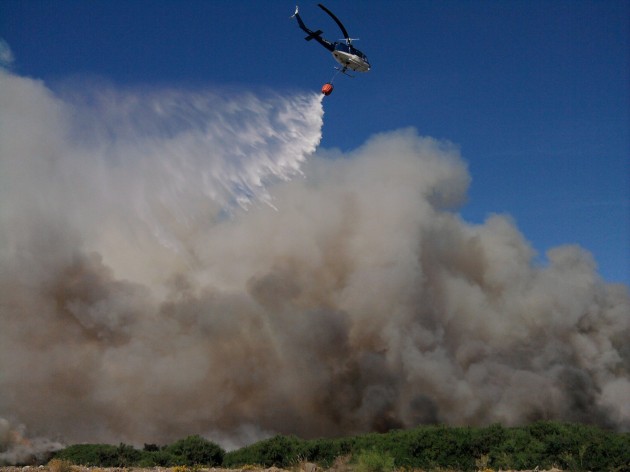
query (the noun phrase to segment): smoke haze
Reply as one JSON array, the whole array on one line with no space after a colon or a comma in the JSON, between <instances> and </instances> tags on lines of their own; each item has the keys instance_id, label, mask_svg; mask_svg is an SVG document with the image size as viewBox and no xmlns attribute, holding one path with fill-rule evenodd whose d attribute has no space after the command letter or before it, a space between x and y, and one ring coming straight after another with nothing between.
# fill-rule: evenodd
<instances>
[{"instance_id":1,"label":"smoke haze","mask_svg":"<svg viewBox=\"0 0 630 472\"><path fill-rule=\"evenodd\" d=\"M48 438L67 442L164 443L198 433L231 448L278 432L308 437L347 434L429 423L479 425L497 422L512 426L538 419L583 421L621 430L629 430L630 298L627 286L604 283L590 254L578 246L562 246L549 251L544 265L536 263L536 254L509 216L493 215L477 226L460 219L456 209L465 202L470 176L456 148L406 129L376 135L351 153L317 149L321 136L323 111L320 95L192 92L172 89L122 90L101 84L54 93L41 82L0 70L0 462L14 462L26 428L31 443L54 448Z\"/></svg>"}]
</instances>

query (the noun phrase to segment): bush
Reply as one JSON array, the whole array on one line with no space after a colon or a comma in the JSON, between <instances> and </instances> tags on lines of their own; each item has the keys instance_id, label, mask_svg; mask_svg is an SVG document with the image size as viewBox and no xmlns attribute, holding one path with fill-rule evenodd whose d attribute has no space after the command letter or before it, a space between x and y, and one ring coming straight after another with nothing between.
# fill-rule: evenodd
<instances>
[{"instance_id":1,"label":"bush","mask_svg":"<svg viewBox=\"0 0 630 472\"><path fill-rule=\"evenodd\" d=\"M300 456L305 460L316 463L325 468L332 467L339 457L349 457L353 449L351 439L345 438L340 439L320 439L305 441L301 442L299 446Z\"/></svg>"},{"instance_id":2,"label":"bush","mask_svg":"<svg viewBox=\"0 0 630 472\"><path fill-rule=\"evenodd\" d=\"M190 466L199 465L204 465L212 467L222 465L225 454L225 452L220 446L197 435L194 435L178 441L166 448L165 452L171 456L177 465L186 465ZM168 458L165 454L164 459Z\"/></svg>"},{"instance_id":3,"label":"bush","mask_svg":"<svg viewBox=\"0 0 630 472\"><path fill-rule=\"evenodd\" d=\"M69 446L55 453L55 458L68 461L73 464L78 465L108 467L118 467L117 456L117 447L112 445L104 444L79 444Z\"/></svg>"},{"instance_id":4,"label":"bush","mask_svg":"<svg viewBox=\"0 0 630 472\"><path fill-rule=\"evenodd\" d=\"M294 436L287 436L277 435L277 436L258 442L254 444L226 454L223 465L226 467L238 467L248 464L256 464L266 467L276 467L287 468L297 463L300 459L313 460L308 454L304 454L305 444L308 442L300 440Z\"/></svg>"},{"instance_id":5,"label":"bush","mask_svg":"<svg viewBox=\"0 0 630 472\"><path fill-rule=\"evenodd\" d=\"M359 454L356 460L356 472L390 472L395 468L394 458L387 454L373 450L369 451L364 451Z\"/></svg>"},{"instance_id":6,"label":"bush","mask_svg":"<svg viewBox=\"0 0 630 472\"><path fill-rule=\"evenodd\" d=\"M152 450L148 451L143 451L142 458L137 466L144 468L159 467L171 467L182 461L182 459L175 456L166 450Z\"/></svg>"},{"instance_id":7,"label":"bush","mask_svg":"<svg viewBox=\"0 0 630 472\"><path fill-rule=\"evenodd\" d=\"M123 468L130 467L136 465L140 460L142 456L142 452L129 445L124 444L120 443L116 449L116 453L114 463L115 463L114 467L119 467Z\"/></svg>"}]
</instances>

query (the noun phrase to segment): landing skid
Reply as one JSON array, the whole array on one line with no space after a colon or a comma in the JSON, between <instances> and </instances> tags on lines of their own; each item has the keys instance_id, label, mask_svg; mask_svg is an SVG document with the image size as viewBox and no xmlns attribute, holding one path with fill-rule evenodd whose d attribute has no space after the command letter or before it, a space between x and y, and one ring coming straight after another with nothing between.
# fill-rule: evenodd
<instances>
[{"instance_id":1,"label":"landing skid","mask_svg":"<svg viewBox=\"0 0 630 472\"><path fill-rule=\"evenodd\" d=\"M337 70L347 76L351 78L355 78L355 76L348 73L347 72L348 67L341 68L337 67L333 67Z\"/></svg>"},{"instance_id":2,"label":"landing skid","mask_svg":"<svg viewBox=\"0 0 630 472\"><path fill-rule=\"evenodd\" d=\"M333 75L328 83L332 84L334 80L339 73L343 73L345 75L351 78L354 78L354 76L346 72L347 71L347 67L339 68L341 67L334 67L334 68L336 71Z\"/></svg>"}]
</instances>

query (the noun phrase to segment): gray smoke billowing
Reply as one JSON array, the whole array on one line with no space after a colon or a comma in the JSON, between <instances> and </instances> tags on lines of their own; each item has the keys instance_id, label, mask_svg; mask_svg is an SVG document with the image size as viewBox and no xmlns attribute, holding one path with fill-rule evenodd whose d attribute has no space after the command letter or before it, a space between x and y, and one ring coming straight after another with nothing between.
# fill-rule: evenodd
<instances>
[{"instance_id":1,"label":"gray smoke billowing","mask_svg":"<svg viewBox=\"0 0 630 472\"><path fill-rule=\"evenodd\" d=\"M456 149L407 129L378 135L350 154L315 150L320 139L323 113L319 96L262 97L250 94L218 95L167 90L140 93L109 88L58 96L38 82L4 72L0 73L0 415L13 425L24 425L33 437L63 438L66 442L166 443L190 434L201 434L227 445L238 445L275 433L292 433L307 437L363 432L428 423L513 425L543 418L595 423L621 430L629 430L630 298L628 287L602 282L590 253L574 245L550 250L545 265L536 264L534 251L509 217L496 215L477 226L463 221L455 211L465 200L470 177Z\"/></svg>"},{"instance_id":2,"label":"gray smoke billowing","mask_svg":"<svg viewBox=\"0 0 630 472\"><path fill-rule=\"evenodd\" d=\"M45 462L48 460L53 452L63 447L62 443L45 438L40 437L34 438L27 438L24 434L24 426L13 427L6 419L0 417L0 466L4 465L23 464L33 464Z\"/></svg>"}]
</instances>

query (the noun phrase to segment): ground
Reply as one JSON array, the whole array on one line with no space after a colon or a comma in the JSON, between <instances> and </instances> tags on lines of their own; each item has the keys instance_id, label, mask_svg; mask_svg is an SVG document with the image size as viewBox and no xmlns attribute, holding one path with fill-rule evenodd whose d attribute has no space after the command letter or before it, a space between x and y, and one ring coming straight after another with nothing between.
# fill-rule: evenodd
<instances>
[{"instance_id":1,"label":"ground","mask_svg":"<svg viewBox=\"0 0 630 472\"><path fill-rule=\"evenodd\" d=\"M267 468L259 468L252 466L248 466L238 469L204 468L194 468L182 466L173 467L135 468L107 468L93 467L71 466L71 470L61 470L56 467L42 466L5 466L0 468L0 472L297 472L293 470L280 469L275 467ZM298 469L302 472L316 472L320 469L313 464L305 463ZM520 472L562 472L561 469L554 468L546 470L536 468L535 470L519 471ZM479 472L494 472L494 469L486 469ZM334 468L327 472L340 472ZM500 471L503 472L516 472L514 471ZM419 470L413 472L423 472Z\"/></svg>"}]
</instances>

